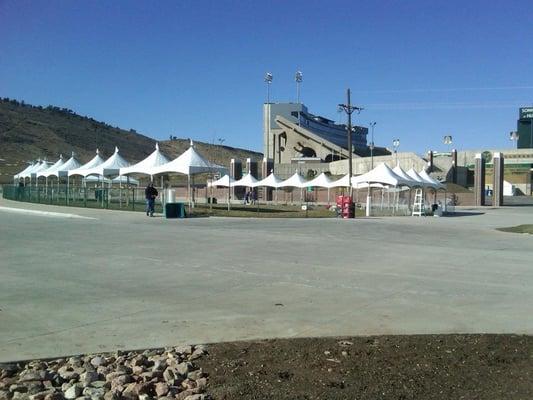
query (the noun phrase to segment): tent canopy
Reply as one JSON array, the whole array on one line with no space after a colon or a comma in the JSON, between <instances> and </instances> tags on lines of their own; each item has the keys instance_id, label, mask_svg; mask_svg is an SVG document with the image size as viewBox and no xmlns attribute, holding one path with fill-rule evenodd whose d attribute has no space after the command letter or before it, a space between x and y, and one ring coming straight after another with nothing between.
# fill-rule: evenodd
<instances>
[{"instance_id":1,"label":"tent canopy","mask_svg":"<svg viewBox=\"0 0 533 400\"><path fill-rule=\"evenodd\" d=\"M341 187L348 187L350 186L348 174L346 174L341 178L335 181L332 181L330 184L330 188Z\"/></svg>"},{"instance_id":2,"label":"tent canopy","mask_svg":"<svg viewBox=\"0 0 533 400\"><path fill-rule=\"evenodd\" d=\"M30 178L42 171L46 170L50 167L50 163L44 160L40 160L39 162L33 165L31 169L27 170L24 174L19 174L19 177L24 178Z\"/></svg>"},{"instance_id":3,"label":"tent canopy","mask_svg":"<svg viewBox=\"0 0 533 400\"><path fill-rule=\"evenodd\" d=\"M411 168L411 169L407 171L407 175L413 179L414 180L418 182L419 186L422 186L423 188L428 187L434 187L434 185L424 180L414 169L415 168Z\"/></svg>"},{"instance_id":4,"label":"tent canopy","mask_svg":"<svg viewBox=\"0 0 533 400\"><path fill-rule=\"evenodd\" d=\"M24 178L26 175L28 173L33 169L36 163L32 161L29 164L26 168L17 174L14 175L14 179Z\"/></svg>"},{"instance_id":5,"label":"tent canopy","mask_svg":"<svg viewBox=\"0 0 533 400\"><path fill-rule=\"evenodd\" d=\"M85 171L101 165L104 161L100 155L99 151L97 148L95 157L89 161L85 164L73 169L69 170L68 171L68 176L78 175L85 176Z\"/></svg>"},{"instance_id":6,"label":"tent canopy","mask_svg":"<svg viewBox=\"0 0 533 400\"><path fill-rule=\"evenodd\" d=\"M56 170L51 172L49 176L53 176L60 177L58 176L68 175L68 171L73 170L78 168L82 165L81 164L77 159L75 156L74 152L72 152L71 158L68 160Z\"/></svg>"},{"instance_id":7,"label":"tent canopy","mask_svg":"<svg viewBox=\"0 0 533 400\"><path fill-rule=\"evenodd\" d=\"M332 180L323 172L317 176L313 179L305 183L305 187L317 187L330 188L332 183Z\"/></svg>"},{"instance_id":8,"label":"tent canopy","mask_svg":"<svg viewBox=\"0 0 533 400\"><path fill-rule=\"evenodd\" d=\"M283 181L272 173L260 181L257 182L257 186L260 187L267 187L278 188L279 186Z\"/></svg>"},{"instance_id":9,"label":"tent canopy","mask_svg":"<svg viewBox=\"0 0 533 400\"><path fill-rule=\"evenodd\" d=\"M301 188L305 187L305 183L306 183L302 176L298 173L296 172L289 178L281 182L278 187L292 187Z\"/></svg>"},{"instance_id":10,"label":"tent canopy","mask_svg":"<svg viewBox=\"0 0 533 400\"><path fill-rule=\"evenodd\" d=\"M240 179L236 181L232 184L232 186L239 187L239 186L244 187L256 187L258 182L258 180L249 173L245 175Z\"/></svg>"},{"instance_id":11,"label":"tent canopy","mask_svg":"<svg viewBox=\"0 0 533 400\"><path fill-rule=\"evenodd\" d=\"M120 168L120 175L138 174L142 174L153 175L152 171L155 168L166 164L170 161L165 155L160 152L158 143L156 143L154 151L147 157L143 160L133 165L126 167Z\"/></svg>"},{"instance_id":12,"label":"tent canopy","mask_svg":"<svg viewBox=\"0 0 533 400\"><path fill-rule=\"evenodd\" d=\"M202 173L211 173L215 172L224 173L228 172L226 168L211 162L205 159L196 151L192 145L188 150L175 159L167 163L157 167L154 167L151 171L151 175L166 173L179 173L187 175L192 175Z\"/></svg>"},{"instance_id":13,"label":"tent canopy","mask_svg":"<svg viewBox=\"0 0 533 400\"><path fill-rule=\"evenodd\" d=\"M433 178L424 170L421 170L419 174L420 177L431 184L432 184L435 189L444 189L445 187L444 185Z\"/></svg>"},{"instance_id":14,"label":"tent canopy","mask_svg":"<svg viewBox=\"0 0 533 400\"><path fill-rule=\"evenodd\" d=\"M37 177L46 177L50 176L53 172L58 170L65 162L62 155L60 155L60 158L53 165L46 169L41 171L37 174Z\"/></svg>"},{"instance_id":15,"label":"tent canopy","mask_svg":"<svg viewBox=\"0 0 533 400\"><path fill-rule=\"evenodd\" d=\"M352 185L356 185L362 183L379 183L384 185L395 186L411 186L412 182L405 179L397 175L389 166L384 163L380 163L379 165L372 170L362 175L358 176L352 178Z\"/></svg>"},{"instance_id":16,"label":"tent canopy","mask_svg":"<svg viewBox=\"0 0 533 400\"><path fill-rule=\"evenodd\" d=\"M90 175L105 176L118 176L120 172L120 169L129 166L129 162L120 156L118 147L115 147L114 154L101 164L95 167L87 169L83 171L83 175L86 177Z\"/></svg>"},{"instance_id":17,"label":"tent canopy","mask_svg":"<svg viewBox=\"0 0 533 400\"><path fill-rule=\"evenodd\" d=\"M230 177L226 174L217 180L213 181L210 185L210 186L215 187L227 187L234 186L234 179Z\"/></svg>"},{"instance_id":18,"label":"tent canopy","mask_svg":"<svg viewBox=\"0 0 533 400\"><path fill-rule=\"evenodd\" d=\"M417 181L413 179L398 165L397 166L393 168L393 172L397 174L397 175L410 182L411 182L410 188L411 187L421 186L419 185L421 184Z\"/></svg>"}]
</instances>

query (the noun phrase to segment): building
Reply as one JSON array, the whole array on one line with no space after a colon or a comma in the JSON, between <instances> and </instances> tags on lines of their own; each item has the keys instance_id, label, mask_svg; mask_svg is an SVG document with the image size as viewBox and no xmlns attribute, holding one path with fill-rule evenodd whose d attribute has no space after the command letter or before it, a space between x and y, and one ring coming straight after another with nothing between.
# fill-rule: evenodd
<instances>
[{"instance_id":1,"label":"building","mask_svg":"<svg viewBox=\"0 0 533 400\"><path fill-rule=\"evenodd\" d=\"M533 148L533 107L527 107L519 109L519 118L517 122L517 132L519 136L517 144L517 148Z\"/></svg>"},{"instance_id":2,"label":"building","mask_svg":"<svg viewBox=\"0 0 533 400\"><path fill-rule=\"evenodd\" d=\"M347 126L343 124L338 124L327 118L311 114L305 105L300 103L265 103L263 109L263 125L264 156L276 164L287 164L302 162L328 163L332 161L348 158ZM367 144L368 128L354 125L352 137L352 147L355 157L369 155L370 150ZM377 154L388 154L389 152L382 148L376 148Z\"/></svg>"}]
</instances>

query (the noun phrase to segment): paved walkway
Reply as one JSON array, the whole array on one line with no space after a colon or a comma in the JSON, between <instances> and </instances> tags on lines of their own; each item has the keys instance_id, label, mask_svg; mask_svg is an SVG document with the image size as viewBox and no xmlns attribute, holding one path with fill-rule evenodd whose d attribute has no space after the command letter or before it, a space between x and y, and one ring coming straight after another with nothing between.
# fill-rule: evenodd
<instances>
[{"instance_id":1,"label":"paved walkway","mask_svg":"<svg viewBox=\"0 0 533 400\"><path fill-rule=\"evenodd\" d=\"M100 351L258 338L299 336L476 332L495 332L533 333L533 236L503 233L493 228L533 222L533 207L524 207L463 211L460 216L444 218L382 218L345 221L334 219L249 219L203 218L183 220L148 218L139 213L43 206L0 200L0 361ZM13 212L4 208L22 208L45 213ZM88 218L65 217L49 213L66 213Z\"/></svg>"}]
</instances>

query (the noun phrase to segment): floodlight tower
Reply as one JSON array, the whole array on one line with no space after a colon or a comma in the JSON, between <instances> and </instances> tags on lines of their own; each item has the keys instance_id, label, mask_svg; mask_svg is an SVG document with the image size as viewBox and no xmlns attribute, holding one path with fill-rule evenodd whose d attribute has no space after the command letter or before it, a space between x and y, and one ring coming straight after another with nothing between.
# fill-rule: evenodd
<instances>
[{"instance_id":1,"label":"floodlight tower","mask_svg":"<svg viewBox=\"0 0 533 400\"><path fill-rule=\"evenodd\" d=\"M510 140L517 143L516 145L517 147L519 136L519 135L517 131L511 131L509 137Z\"/></svg>"},{"instance_id":2,"label":"floodlight tower","mask_svg":"<svg viewBox=\"0 0 533 400\"><path fill-rule=\"evenodd\" d=\"M303 79L303 75L301 71L297 70L295 74L295 78L297 93L297 104L300 105L300 85ZM300 112L298 109L298 126L300 126Z\"/></svg>"},{"instance_id":3,"label":"floodlight tower","mask_svg":"<svg viewBox=\"0 0 533 400\"><path fill-rule=\"evenodd\" d=\"M396 163L397 167L399 165L398 162L398 151L397 151L400 145L400 139L393 139L393 146L395 155Z\"/></svg>"},{"instance_id":4,"label":"floodlight tower","mask_svg":"<svg viewBox=\"0 0 533 400\"><path fill-rule=\"evenodd\" d=\"M272 83L273 79L273 75L270 71L265 74L264 81L267 86L267 111L268 111L266 116L267 120L267 124L266 128L267 132L266 137L266 149L265 156L268 160L269 156L270 133L270 120L271 116L270 99L270 87ZM273 157L274 159L274 155L273 153Z\"/></svg>"},{"instance_id":5,"label":"floodlight tower","mask_svg":"<svg viewBox=\"0 0 533 400\"><path fill-rule=\"evenodd\" d=\"M374 140L374 130L376 123L377 122L370 122L371 132L371 141L369 146L370 150L371 160L371 171L373 168L373 158Z\"/></svg>"}]
</instances>

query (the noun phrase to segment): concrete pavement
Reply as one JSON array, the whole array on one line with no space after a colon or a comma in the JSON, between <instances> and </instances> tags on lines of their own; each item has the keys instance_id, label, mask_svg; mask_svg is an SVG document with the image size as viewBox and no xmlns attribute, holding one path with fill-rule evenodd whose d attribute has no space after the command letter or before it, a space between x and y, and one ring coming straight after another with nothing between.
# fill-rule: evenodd
<instances>
[{"instance_id":1,"label":"concrete pavement","mask_svg":"<svg viewBox=\"0 0 533 400\"><path fill-rule=\"evenodd\" d=\"M444 218L380 218L345 221L334 219L248 219L204 218L181 220L150 219L139 213L55 207L0 200L0 206L78 215L95 219L52 217L37 213L15 213L0 209L0 361L101 351L260 338L341 335L477 332L508 333L533 333L533 236L498 232L493 228L533 222L533 207L474 210L463 210L460 216Z\"/></svg>"}]
</instances>

